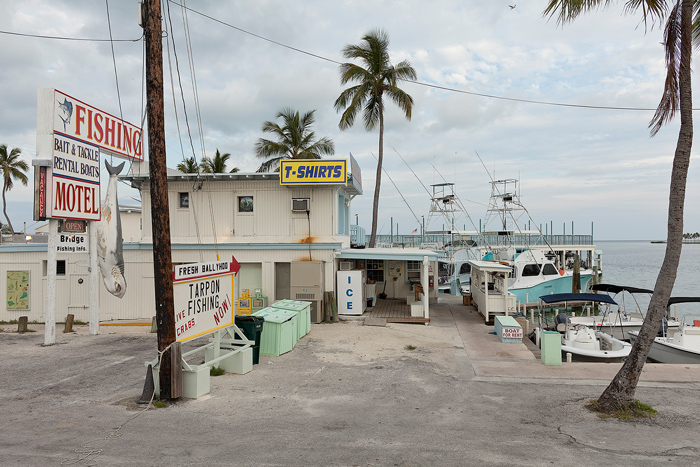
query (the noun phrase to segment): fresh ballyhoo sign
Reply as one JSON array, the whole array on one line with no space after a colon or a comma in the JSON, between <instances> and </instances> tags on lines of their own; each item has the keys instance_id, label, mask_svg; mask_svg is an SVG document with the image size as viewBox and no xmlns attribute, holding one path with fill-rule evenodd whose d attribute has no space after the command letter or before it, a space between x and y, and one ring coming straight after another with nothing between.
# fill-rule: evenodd
<instances>
[{"instance_id":1,"label":"fresh ballyhoo sign","mask_svg":"<svg viewBox=\"0 0 700 467\"><path fill-rule=\"evenodd\" d=\"M176 341L183 342L234 324L234 278L240 267L237 261L232 256L232 261L217 261L213 262L184 264L175 266L173 274L173 290L174 296Z\"/></svg>"}]
</instances>

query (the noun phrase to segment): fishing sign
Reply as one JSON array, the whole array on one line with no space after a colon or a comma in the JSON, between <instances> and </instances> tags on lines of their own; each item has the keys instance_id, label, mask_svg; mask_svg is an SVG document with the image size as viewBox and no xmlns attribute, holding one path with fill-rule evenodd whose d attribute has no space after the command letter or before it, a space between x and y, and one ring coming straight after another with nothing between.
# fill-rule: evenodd
<instances>
[{"instance_id":1,"label":"fishing sign","mask_svg":"<svg viewBox=\"0 0 700 467\"><path fill-rule=\"evenodd\" d=\"M233 308L234 296L235 274L241 269L239 264L233 256L231 261L219 261L200 263L179 264L174 267L173 278L176 341L183 342L234 324L235 313Z\"/></svg>"},{"instance_id":2,"label":"fishing sign","mask_svg":"<svg viewBox=\"0 0 700 467\"><path fill-rule=\"evenodd\" d=\"M100 164L102 155L137 161L144 161L143 140L141 128L54 89L39 89L37 95L37 140L36 149L37 157L35 183L35 220L52 219L100 220Z\"/></svg>"}]
</instances>

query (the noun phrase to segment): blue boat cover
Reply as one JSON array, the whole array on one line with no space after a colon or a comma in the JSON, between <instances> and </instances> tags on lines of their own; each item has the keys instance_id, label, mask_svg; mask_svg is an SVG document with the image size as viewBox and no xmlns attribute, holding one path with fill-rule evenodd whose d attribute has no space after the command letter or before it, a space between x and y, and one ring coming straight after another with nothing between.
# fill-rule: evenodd
<instances>
[{"instance_id":1,"label":"blue boat cover","mask_svg":"<svg viewBox=\"0 0 700 467\"><path fill-rule=\"evenodd\" d=\"M576 301L584 301L617 304L611 296L604 294L582 293L562 293L558 294L552 294L539 297L541 301L548 304L561 302Z\"/></svg>"},{"instance_id":2,"label":"blue boat cover","mask_svg":"<svg viewBox=\"0 0 700 467\"><path fill-rule=\"evenodd\" d=\"M596 284L591 287L592 290L603 291L616 294L622 292L626 291L632 294L637 293L645 293L652 294L654 290L647 289L628 286L622 286L610 284Z\"/></svg>"}]
</instances>

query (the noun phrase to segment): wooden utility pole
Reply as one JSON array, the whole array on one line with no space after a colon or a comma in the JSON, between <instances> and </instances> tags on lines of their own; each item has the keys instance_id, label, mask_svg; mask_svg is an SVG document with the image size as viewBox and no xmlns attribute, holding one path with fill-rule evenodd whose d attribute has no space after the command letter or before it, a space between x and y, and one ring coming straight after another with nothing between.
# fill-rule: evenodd
<instances>
[{"instance_id":1,"label":"wooden utility pole","mask_svg":"<svg viewBox=\"0 0 700 467\"><path fill-rule=\"evenodd\" d=\"M175 325L169 214L166 158L164 128L163 60L162 51L162 34L160 0L146 0L143 5L144 31L146 47L146 68L149 168L150 180L153 256L158 349L160 353L175 341ZM170 348L161 357L159 378L161 399L170 399L172 394L171 387L171 377L172 369Z\"/></svg>"}]
</instances>

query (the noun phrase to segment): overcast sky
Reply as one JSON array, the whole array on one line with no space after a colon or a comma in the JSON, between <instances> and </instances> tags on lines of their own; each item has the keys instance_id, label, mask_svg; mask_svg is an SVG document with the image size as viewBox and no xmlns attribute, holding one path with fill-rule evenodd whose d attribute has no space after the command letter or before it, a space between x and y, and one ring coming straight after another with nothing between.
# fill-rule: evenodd
<instances>
[{"instance_id":1,"label":"overcast sky","mask_svg":"<svg viewBox=\"0 0 700 467\"><path fill-rule=\"evenodd\" d=\"M535 224L553 224L555 233L587 233L594 231L595 239L665 239L670 172L678 131L678 118L651 139L647 126L654 112L581 108L575 105L654 109L660 100L665 74L661 29L646 30L638 15L623 16L621 3L586 15L563 27L541 15L547 1L516 2L512 0L466 1L267 1L188 1L186 6L222 22L187 12L192 54L189 59L180 6L170 2L169 33L176 45L164 43L167 158L171 168L184 158L173 109L172 69L184 155L201 157L201 145L193 97L190 60L194 63L206 153L212 155L216 149L232 154L230 166L252 173L260 164L253 149L263 124L284 107L316 112L315 135L332 138L338 157L347 158L351 152L361 165L364 194L352 201L351 212L369 232L378 148L378 131L367 132L359 119L353 128L340 132L333 104L341 91L338 67L344 45L357 44L370 29L382 28L389 34L392 64L408 59L417 72L419 82L464 91L460 93L404 82L400 86L414 98L413 118L409 123L392 103L385 111L384 166L398 190L385 175L382 180L379 231L388 235L391 217L400 234L419 228L421 215L428 217L429 196L420 185L455 181L457 193L476 222L485 217L491 178L519 178L521 198ZM21 148L26 160L35 157L37 88L54 88L116 116L120 111L110 42L71 41L0 34L0 143ZM96 39L109 39L106 2L81 0L0 2L0 29L5 32ZM124 119L138 125L142 114L143 41L113 43ZM113 39L140 39L136 1L109 1ZM31 225L32 186L15 185L8 197L8 213L16 229ZM684 232L700 231L699 180L695 147L688 180ZM120 183L121 203L135 204L139 193ZM193 142L188 140L177 72L178 65ZM471 93L531 101L573 105L558 106L483 97Z\"/></svg>"}]
</instances>

